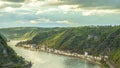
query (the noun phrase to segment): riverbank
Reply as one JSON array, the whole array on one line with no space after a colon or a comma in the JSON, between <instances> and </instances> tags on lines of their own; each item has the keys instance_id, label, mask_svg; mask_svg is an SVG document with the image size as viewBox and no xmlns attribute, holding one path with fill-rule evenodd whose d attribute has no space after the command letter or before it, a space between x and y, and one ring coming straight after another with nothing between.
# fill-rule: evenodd
<instances>
[{"instance_id":1,"label":"riverbank","mask_svg":"<svg viewBox=\"0 0 120 68\"><path fill-rule=\"evenodd\" d=\"M22 47L22 48L29 49L29 50L33 50L34 51L35 50L35 51L44 51L44 52L53 53L53 54L57 54L57 55L64 55L64 56L76 57L76 58L81 58L81 59L84 59L91 62L96 63L98 64L101 65L100 61L101 61L102 58L102 56L100 56L98 57L98 56L92 56L92 55L88 55L88 54L87 55L79 54L74 52L71 52L69 50L63 51L63 50L57 50L57 49L54 49L49 47L42 46L41 47L34 44L28 44L29 45L17 44L18 42L16 43L17 44L16 46L18 47ZM20 41L19 41L20 42Z\"/></svg>"},{"instance_id":2,"label":"riverbank","mask_svg":"<svg viewBox=\"0 0 120 68\"><path fill-rule=\"evenodd\" d=\"M19 64L11 62L7 63L1 66L4 68L7 68L5 67L9 68L13 68L17 67L24 68L31 68L32 66L32 62L28 61L26 61L25 59L24 64L20 64L19 62ZM7 42L8 46L10 46L12 49L11 45L14 45L18 43L20 41L9 42L11 41ZM23 61L18 61L21 62ZM20 55L20 57L21 57L21 56Z\"/></svg>"},{"instance_id":3,"label":"riverbank","mask_svg":"<svg viewBox=\"0 0 120 68\"><path fill-rule=\"evenodd\" d=\"M13 45L8 45L12 47L12 48L18 55L23 57L24 58L26 59L24 60L31 61L33 63L32 68L101 68L98 64L87 61L88 60L78 58L65 56L61 55L54 54L41 51L34 51L27 49L26 49L22 47L16 47Z\"/></svg>"},{"instance_id":4,"label":"riverbank","mask_svg":"<svg viewBox=\"0 0 120 68\"><path fill-rule=\"evenodd\" d=\"M0 68L2 67L3 68L31 68L32 67L32 63L30 62L25 62L25 64L19 64L21 63L18 64L11 62L4 64L0 66Z\"/></svg>"}]
</instances>

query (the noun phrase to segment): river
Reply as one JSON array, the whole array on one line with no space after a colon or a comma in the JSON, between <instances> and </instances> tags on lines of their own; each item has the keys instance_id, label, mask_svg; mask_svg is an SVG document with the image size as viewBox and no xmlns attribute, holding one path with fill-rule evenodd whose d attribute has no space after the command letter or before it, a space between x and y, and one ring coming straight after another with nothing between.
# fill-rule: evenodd
<instances>
[{"instance_id":1,"label":"river","mask_svg":"<svg viewBox=\"0 0 120 68\"><path fill-rule=\"evenodd\" d=\"M21 56L27 60L33 62L34 63L32 67L33 68L100 68L100 66L96 64L92 63L89 62L83 59L76 58L72 57L65 56L53 54L48 53L44 52L36 51L32 51L22 48L17 47L13 46L17 43L17 41L13 41L9 43L8 43L10 47L12 47L16 53L20 56Z\"/></svg>"}]
</instances>

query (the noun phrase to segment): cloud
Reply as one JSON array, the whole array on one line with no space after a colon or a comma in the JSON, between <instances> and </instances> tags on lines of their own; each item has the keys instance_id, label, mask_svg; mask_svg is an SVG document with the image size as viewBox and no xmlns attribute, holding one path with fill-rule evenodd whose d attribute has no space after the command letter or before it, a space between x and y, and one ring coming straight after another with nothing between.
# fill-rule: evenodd
<instances>
[{"instance_id":1,"label":"cloud","mask_svg":"<svg viewBox=\"0 0 120 68\"><path fill-rule=\"evenodd\" d=\"M30 20L30 23L33 24L45 23L49 23L54 22L49 19L43 18L41 18L39 19Z\"/></svg>"},{"instance_id":2,"label":"cloud","mask_svg":"<svg viewBox=\"0 0 120 68\"><path fill-rule=\"evenodd\" d=\"M71 24L73 22L66 20L52 20L45 18L41 18L35 21L32 22L37 22L36 25L39 21L39 23L51 23L64 24Z\"/></svg>"},{"instance_id":3,"label":"cloud","mask_svg":"<svg viewBox=\"0 0 120 68\"><path fill-rule=\"evenodd\" d=\"M45 23L51 22L51 20L50 19L42 18L43 19L38 19L38 21Z\"/></svg>"},{"instance_id":4,"label":"cloud","mask_svg":"<svg viewBox=\"0 0 120 68\"><path fill-rule=\"evenodd\" d=\"M30 23L33 24L46 24L44 23L53 24L65 24L69 25L74 23L68 20L52 20L45 18L39 18L41 19L31 20L30 19Z\"/></svg>"},{"instance_id":5,"label":"cloud","mask_svg":"<svg viewBox=\"0 0 120 68\"><path fill-rule=\"evenodd\" d=\"M56 6L64 4L64 1L58 0L46 0L48 1L44 1L46 2L44 6L46 5L51 6Z\"/></svg>"},{"instance_id":6,"label":"cloud","mask_svg":"<svg viewBox=\"0 0 120 68\"><path fill-rule=\"evenodd\" d=\"M83 15L86 16L97 14L100 14L102 11L104 14L107 13L105 14L110 13L117 13L115 12L119 13L120 9L120 5L119 4L120 0L113 0L115 1L111 0L90 0L92 1L86 0L3 0L1 1L0 2L0 7L1 11L2 9L7 7L16 8L20 10L27 10L36 12L36 15L49 12L55 12L60 11L64 13L73 12L82 12ZM106 10L104 11L101 10ZM109 13L108 11L109 9Z\"/></svg>"},{"instance_id":7,"label":"cloud","mask_svg":"<svg viewBox=\"0 0 120 68\"><path fill-rule=\"evenodd\" d=\"M49 13L51 12L62 11L58 8L49 8L47 9L39 9L38 12L37 10L35 14L38 15L38 14Z\"/></svg>"},{"instance_id":8,"label":"cloud","mask_svg":"<svg viewBox=\"0 0 120 68\"><path fill-rule=\"evenodd\" d=\"M45 13L56 12L61 12L65 13L73 11L73 12L76 11L74 12L79 11L78 5L60 5L60 6L48 8L49 9L39 9L36 13L36 15Z\"/></svg>"},{"instance_id":9,"label":"cloud","mask_svg":"<svg viewBox=\"0 0 120 68\"><path fill-rule=\"evenodd\" d=\"M97 15L101 15L110 14L119 13L119 11L117 10L112 10L106 9L102 10L98 9L100 10L93 9L95 10L82 10L82 15L85 16Z\"/></svg>"},{"instance_id":10,"label":"cloud","mask_svg":"<svg viewBox=\"0 0 120 68\"><path fill-rule=\"evenodd\" d=\"M13 2L24 2L26 0L0 0L2 1Z\"/></svg>"},{"instance_id":11,"label":"cloud","mask_svg":"<svg viewBox=\"0 0 120 68\"><path fill-rule=\"evenodd\" d=\"M0 17L1 22L15 22L21 20L26 23L23 24L27 24L34 25L32 24L40 25L44 23L45 24L55 24L62 25L60 24L67 25L74 25L76 26L79 25L75 23L85 23L89 24L93 22L97 22L102 21L103 23L110 22L119 22L120 10L120 4L119 6L120 0L0 0ZM113 19L114 16L114 21L108 21Z\"/></svg>"},{"instance_id":12,"label":"cloud","mask_svg":"<svg viewBox=\"0 0 120 68\"><path fill-rule=\"evenodd\" d=\"M70 11L77 11L75 10L80 9L78 7L80 6L76 5L62 5L57 7L59 8L59 9L65 12Z\"/></svg>"},{"instance_id":13,"label":"cloud","mask_svg":"<svg viewBox=\"0 0 120 68\"><path fill-rule=\"evenodd\" d=\"M91 9L98 7L98 9L120 9L120 4L119 6L120 0L61 0L66 2L66 4L77 4L84 8Z\"/></svg>"},{"instance_id":14,"label":"cloud","mask_svg":"<svg viewBox=\"0 0 120 68\"><path fill-rule=\"evenodd\" d=\"M49 7L47 6L52 6L67 5L80 5L78 6L86 9L94 9L92 8L96 9L94 8L101 9L120 9L120 4L119 6L120 0L0 0L0 2L4 2L17 3L24 3L24 5L31 6L37 6L35 7L41 6L45 7L45 6Z\"/></svg>"},{"instance_id":15,"label":"cloud","mask_svg":"<svg viewBox=\"0 0 120 68\"><path fill-rule=\"evenodd\" d=\"M106 9L90 9L92 10L86 9L78 8L78 5L61 5L63 6L59 6L56 8L52 8L41 10L36 11L35 15L36 13L36 15L47 14L45 13L50 14L55 13L53 14L60 12L64 14L71 13L80 13L84 16L98 15L102 15L111 14L120 14L120 10L114 9L116 10Z\"/></svg>"},{"instance_id":16,"label":"cloud","mask_svg":"<svg viewBox=\"0 0 120 68\"><path fill-rule=\"evenodd\" d=\"M39 23L35 20L30 20L30 23L33 24L37 24Z\"/></svg>"},{"instance_id":17,"label":"cloud","mask_svg":"<svg viewBox=\"0 0 120 68\"><path fill-rule=\"evenodd\" d=\"M4 11L7 12L14 12L15 10L15 9L11 7L8 7L4 8Z\"/></svg>"},{"instance_id":18,"label":"cloud","mask_svg":"<svg viewBox=\"0 0 120 68\"><path fill-rule=\"evenodd\" d=\"M45 3L42 1L33 0L29 0L25 2L24 3L22 6L22 7L27 8L38 8Z\"/></svg>"},{"instance_id":19,"label":"cloud","mask_svg":"<svg viewBox=\"0 0 120 68\"><path fill-rule=\"evenodd\" d=\"M57 23L62 24L69 24L73 23L67 20L62 20L60 21L56 21Z\"/></svg>"},{"instance_id":20,"label":"cloud","mask_svg":"<svg viewBox=\"0 0 120 68\"><path fill-rule=\"evenodd\" d=\"M45 1L41 0L27 0L25 1L23 6L26 7L32 7L36 8L43 7L47 7L50 6L48 7L53 6L57 6L63 4L65 2L58 0L43 0Z\"/></svg>"},{"instance_id":21,"label":"cloud","mask_svg":"<svg viewBox=\"0 0 120 68\"><path fill-rule=\"evenodd\" d=\"M73 27L73 26L77 27L81 25L80 24L76 22L74 22L67 20L60 20L55 22L58 24L62 24Z\"/></svg>"},{"instance_id":22,"label":"cloud","mask_svg":"<svg viewBox=\"0 0 120 68\"><path fill-rule=\"evenodd\" d=\"M0 8L1 10L7 7L18 8L20 8L22 5L22 3L18 3L8 2L0 1Z\"/></svg>"}]
</instances>

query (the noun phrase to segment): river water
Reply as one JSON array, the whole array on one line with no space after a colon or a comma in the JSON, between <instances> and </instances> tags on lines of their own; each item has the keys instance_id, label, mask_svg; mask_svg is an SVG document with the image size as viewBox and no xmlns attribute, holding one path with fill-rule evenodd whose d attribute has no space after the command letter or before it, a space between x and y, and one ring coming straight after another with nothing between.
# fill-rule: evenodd
<instances>
[{"instance_id":1,"label":"river water","mask_svg":"<svg viewBox=\"0 0 120 68\"><path fill-rule=\"evenodd\" d=\"M11 44L10 42L10 46L14 49L16 53L24 58L29 61L30 61L34 63L32 67L33 68L99 68L101 67L96 64L92 63L91 63L83 59L76 58L72 57L65 56L53 54L48 53L44 52L36 51L32 51L22 48L16 47L14 46L16 42L12 42Z\"/></svg>"}]
</instances>

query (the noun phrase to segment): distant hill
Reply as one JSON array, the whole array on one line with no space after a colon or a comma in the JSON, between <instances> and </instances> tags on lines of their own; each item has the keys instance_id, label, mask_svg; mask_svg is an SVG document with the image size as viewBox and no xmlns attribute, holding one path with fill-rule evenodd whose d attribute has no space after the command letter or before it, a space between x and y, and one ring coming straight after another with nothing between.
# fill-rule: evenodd
<instances>
[{"instance_id":1,"label":"distant hill","mask_svg":"<svg viewBox=\"0 0 120 68\"><path fill-rule=\"evenodd\" d=\"M57 29L42 28L32 27L15 27L13 28L2 28L0 29L0 33L2 33L5 37L6 35L7 39L13 39L11 40L16 39L29 39L35 36L36 35L38 34L36 33L39 33L51 31L55 30L55 31L60 29L55 28Z\"/></svg>"},{"instance_id":2,"label":"distant hill","mask_svg":"<svg viewBox=\"0 0 120 68\"><path fill-rule=\"evenodd\" d=\"M4 36L5 36L9 39L17 39L23 37L24 34L31 31L32 30L36 29L38 28L34 28L30 27L32 28L23 27L21 28L18 27L14 28L8 28L0 29L0 33L4 34Z\"/></svg>"},{"instance_id":3,"label":"distant hill","mask_svg":"<svg viewBox=\"0 0 120 68\"><path fill-rule=\"evenodd\" d=\"M61 50L68 50L72 52L76 52L82 54L86 51L91 55L99 56L100 55L109 56L109 60L113 63L115 63L117 64L115 65L120 67L120 55L117 53L120 53L120 26L85 26L83 27L77 27L61 28L18 28L22 30L15 30L16 28L13 29L9 28L8 31L10 30L14 32L10 33L6 30L6 33L4 29L0 29L0 33L2 30L2 33L6 35L7 37L12 39L17 38L28 39L28 40L24 42L20 42L19 44L36 44L38 46L44 46L53 48ZM16 33L19 35L17 37L12 35ZM18 34L20 33L21 35Z\"/></svg>"}]
</instances>

